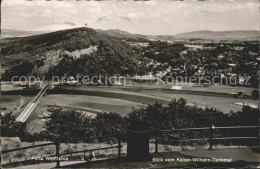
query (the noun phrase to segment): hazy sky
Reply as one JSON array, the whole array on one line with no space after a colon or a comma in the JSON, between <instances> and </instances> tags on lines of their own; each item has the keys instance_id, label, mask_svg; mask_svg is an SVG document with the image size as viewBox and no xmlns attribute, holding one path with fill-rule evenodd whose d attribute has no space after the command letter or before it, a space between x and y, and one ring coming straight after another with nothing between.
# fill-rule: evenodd
<instances>
[{"instance_id":1,"label":"hazy sky","mask_svg":"<svg viewBox=\"0 0 260 169\"><path fill-rule=\"evenodd\" d=\"M156 0L150 1L83 1L70 0L56 1L36 0L32 1L18 0L3 0L1 9L2 13L2 28L21 30L33 30L48 25L66 22L72 22L79 26L83 26L86 22L89 27L109 29L114 28L123 29L132 33L149 34L175 34L185 32L200 30L212 30L216 31L231 30L259 30L259 2L256 0L219 0L195 1L191 0L181 1Z\"/></svg>"}]
</instances>

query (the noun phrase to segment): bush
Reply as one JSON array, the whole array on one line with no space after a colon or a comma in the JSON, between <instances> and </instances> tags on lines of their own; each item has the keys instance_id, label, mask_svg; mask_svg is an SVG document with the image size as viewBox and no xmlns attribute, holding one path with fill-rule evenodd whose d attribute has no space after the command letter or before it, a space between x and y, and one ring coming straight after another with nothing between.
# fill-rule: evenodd
<instances>
[{"instance_id":1,"label":"bush","mask_svg":"<svg viewBox=\"0 0 260 169\"><path fill-rule=\"evenodd\" d=\"M99 139L96 139L100 142L104 142L105 141L108 143L112 143L117 142L117 138L113 137L105 137L108 136L114 135L116 136L122 133L123 131L121 130L125 128L124 118L123 118L119 115L115 113L99 113L101 114L97 114L96 118L92 120L93 129L95 137Z\"/></svg>"},{"instance_id":2,"label":"bush","mask_svg":"<svg viewBox=\"0 0 260 169\"><path fill-rule=\"evenodd\" d=\"M21 141L22 140L30 136L26 129L26 123L17 122L14 115L12 115L12 111L1 116L1 136L4 137L20 137Z\"/></svg>"},{"instance_id":3,"label":"bush","mask_svg":"<svg viewBox=\"0 0 260 169\"><path fill-rule=\"evenodd\" d=\"M259 91L260 90L254 89L251 94L252 97L258 99L259 99Z\"/></svg>"},{"instance_id":4,"label":"bush","mask_svg":"<svg viewBox=\"0 0 260 169\"><path fill-rule=\"evenodd\" d=\"M19 151L15 153L14 156L16 158L21 158L25 155L24 152L25 151Z\"/></svg>"},{"instance_id":5,"label":"bush","mask_svg":"<svg viewBox=\"0 0 260 169\"><path fill-rule=\"evenodd\" d=\"M89 141L90 137L93 136L93 130L90 117L86 116L82 113L75 110L63 110L59 108L53 108L48 110L52 113L49 118L51 119L46 122L45 127L49 133L50 138L54 141L56 140L60 140L64 142L70 142L75 143L83 140L85 141Z\"/></svg>"},{"instance_id":6,"label":"bush","mask_svg":"<svg viewBox=\"0 0 260 169\"><path fill-rule=\"evenodd\" d=\"M211 125L220 126L247 126L258 125L259 113L259 109L253 109L247 106L245 106L241 112L230 112L230 114L226 114L213 108L202 109L195 106L191 107L186 105L186 100L182 99L177 100L173 100L165 107L157 103L151 105L144 109L135 110L128 115L127 119L128 125L131 129L136 130L141 130L144 128L152 128L162 130L166 130L182 128L210 127ZM206 129L205 131L191 131L168 133L161 133L160 139L161 143L170 144L169 140L174 140L196 138L203 138L208 137L209 133ZM222 137L229 136L227 137L238 136L242 137L245 136L257 136L257 129L247 129L243 130L228 130L223 132L222 130L217 133L215 133L215 137ZM250 143L242 140L238 140L236 141L229 141L229 143L238 144ZM202 145L207 142L196 142L196 145ZM193 143L183 143L182 144L188 145ZM176 146L181 143L175 142Z\"/></svg>"},{"instance_id":7,"label":"bush","mask_svg":"<svg viewBox=\"0 0 260 169\"><path fill-rule=\"evenodd\" d=\"M64 153L72 153L73 151L73 150L70 145L64 150Z\"/></svg>"},{"instance_id":8,"label":"bush","mask_svg":"<svg viewBox=\"0 0 260 169\"><path fill-rule=\"evenodd\" d=\"M0 107L0 110L7 110L7 108L5 107Z\"/></svg>"}]
</instances>

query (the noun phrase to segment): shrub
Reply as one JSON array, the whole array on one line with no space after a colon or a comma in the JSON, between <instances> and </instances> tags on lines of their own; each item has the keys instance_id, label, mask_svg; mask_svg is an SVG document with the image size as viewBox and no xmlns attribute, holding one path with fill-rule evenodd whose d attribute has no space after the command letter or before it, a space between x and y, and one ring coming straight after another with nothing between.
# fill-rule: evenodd
<instances>
[{"instance_id":1,"label":"shrub","mask_svg":"<svg viewBox=\"0 0 260 169\"><path fill-rule=\"evenodd\" d=\"M251 94L252 96L253 97L257 99L259 99L259 90L255 89L254 89Z\"/></svg>"},{"instance_id":2,"label":"shrub","mask_svg":"<svg viewBox=\"0 0 260 169\"><path fill-rule=\"evenodd\" d=\"M14 115L12 115L12 112L8 112L10 113L5 113L5 114L1 116L1 136L4 137L20 137L22 139L28 135L29 134L26 129L26 123L17 122L15 119Z\"/></svg>"},{"instance_id":3,"label":"shrub","mask_svg":"<svg viewBox=\"0 0 260 169\"><path fill-rule=\"evenodd\" d=\"M15 153L14 156L16 158L21 158L25 155L24 152L25 151L19 151Z\"/></svg>"}]
</instances>

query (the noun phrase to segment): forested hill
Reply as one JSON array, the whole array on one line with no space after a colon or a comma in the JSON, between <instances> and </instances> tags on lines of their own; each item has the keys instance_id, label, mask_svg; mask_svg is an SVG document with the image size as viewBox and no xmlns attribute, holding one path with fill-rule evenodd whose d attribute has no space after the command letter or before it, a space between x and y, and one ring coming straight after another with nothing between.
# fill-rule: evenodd
<instances>
[{"instance_id":1,"label":"forested hill","mask_svg":"<svg viewBox=\"0 0 260 169\"><path fill-rule=\"evenodd\" d=\"M135 72L144 71L145 68L142 66L145 61L137 51L133 50L131 46L117 38L100 33L90 28L84 27L80 28L65 30L44 34L26 37L12 38L2 40L2 62L3 74L2 78L6 80L15 75L21 76L22 75L45 75L49 76L53 75L76 74L78 73L83 74L92 75L101 73L112 74L130 74Z\"/></svg>"}]
</instances>

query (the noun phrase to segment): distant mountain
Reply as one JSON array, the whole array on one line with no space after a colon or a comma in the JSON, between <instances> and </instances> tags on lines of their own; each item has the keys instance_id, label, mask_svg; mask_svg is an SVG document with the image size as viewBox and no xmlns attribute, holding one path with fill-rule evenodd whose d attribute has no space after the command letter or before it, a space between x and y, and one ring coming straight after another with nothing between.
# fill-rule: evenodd
<instances>
[{"instance_id":1,"label":"distant mountain","mask_svg":"<svg viewBox=\"0 0 260 169\"><path fill-rule=\"evenodd\" d=\"M58 31L60 30L73 29L78 27L80 27L75 24L76 23L70 22L65 22L61 23L56 23L43 25L32 30L35 31L50 32Z\"/></svg>"},{"instance_id":2,"label":"distant mountain","mask_svg":"<svg viewBox=\"0 0 260 169\"><path fill-rule=\"evenodd\" d=\"M1 39L5 38L18 37L22 37L36 35L44 33L45 33L47 32L37 31L23 31L8 29L1 29Z\"/></svg>"},{"instance_id":3,"label":"distant mountain","mask_svg":"<svg viewBox=\"0 0 260 169\"><path fill-rule=\"evenodd\" d=\"M157 40L166 41L175 41L176 39L174 35L146 35L147 39L152 40L156 40L159 41Z\"/></svg>"},{"instance_id":4,"label":"distant mountain","mask_svg":"<svg viewBox=\"0 0 260 169\"><path fill-rule=\"evenodd\" d=\"M172 35L151 35L133 34L126 31L124 31L117 29L112 29L106 30L96 29L96 31L104 34L110 36L122 39L131 39L145 42L150 41L159 41L157 40L164 41L174 41L175 39L176 38Z\"/></svg>"},{"instance_id":5,"label":"distant mountain","mask_svg":"<svg viewBox=\"0 0 260 169\"><path fill-rule=\"evenodd\" d=\"M258 40L259 38L260 32L255 30L249 31L244 30L240 31L221 31L217 32L213 31L196 31L184 33L173 35L149 35L133 34L126 31L124 31L117 29L104 30L98 29L97 31L105 34L111 36L119 38L140 38L152 40L172 41L181 40L195 39L214 40Z\"/></svg>"},{"instance_id":6,"label":"distant mountain","mask_svg":"<svg viewBox=\"0 0 260 169\"><path fill-rule=\"evenodd\" d=\"M36 28L31 31L18 30L8 29L1 29L1 39L7 38L18 37L24 37L29 36L42 34L62 30L77 28L76 24L75 24L71 22L65 22L61 23L49 24L43 25L41 26Z\"/></svg>"},{"instance_id":7,"label":"distant mountain","mask_svg":"<svg viewBox=\"0 0 260 169\"><path fill-rule=\"evenodd\" d=\"M196 31L184 33L179 34L175 35L175 38L178 39L201 39L218 40L248 40L259 39L259 31L255 30L251 30L231 31L210 31L207 30L203 31Z\"/></svg>"},{"instance_id":8,"label":"distant mountain","mask_svg":"<svg viewBox=\"0 0 260 169\"><path fill-rule=\"evenodd\" d=\"M108 36L119 38L138 38L152 40L172 41L181 40L195 39L214 40L258 40L260 35L260 31L255 30L227 31L211 31L207 30L199 31L195 31L173 35L148 35L136 34L125 31L125 27L129 26L133 28L130 23L130 18L120 17L117 16L113 18L104 16L98 19L97 23L100 23L94 27L102 27L94 29L99 33ZM77 25L71 22L65 22L63 23L51 24L42 26L31 31L23 31L7 29L2 29L1 39L5 38L16 37L22 37L36 35L45 33L58 31L61 30L74 29L78 27ZM112 24L112 20L114 22L120 22L121 26L116 26L116 23ZM122 29L115 28L117 27L122 27ZM106 25L108 21L110 24Z\"/></svg>"},{"instance_id":9,"label":"distant mountain","mask_svg":"<svg viewBox=\"0 0 260 169\"><path fill-rule=\"evenodd\" d=\"M4 70L3 79L10 80L11 77L15 75L19 76L26 75L42 75L49 77L53 75L56 76L61 76L65 74L70 74L74 75L79 73L84 75L111 74L129 74L140 71L145 69L145 64L141 64L145 59L129 45L121 40L117 38L100 33L90 28L83 27L81 28L71 29L38 35L24 37L5 39L2 40L2 58L1 63Z\"/></svg>"},{"instance_id":10,"label":"distant mountain","mask_svg":"<svg viewBox=\"0 0 260 169\"><path fill-rule=\"evenodd\" d=\"M136 27L133 23L130 18L124 16L110 15L108 16L103 16L99 18L93 23L92 22L89 26L95 29L108 30L122 30L135 34L136 32Z\"/></svg>"}]
</instances>

